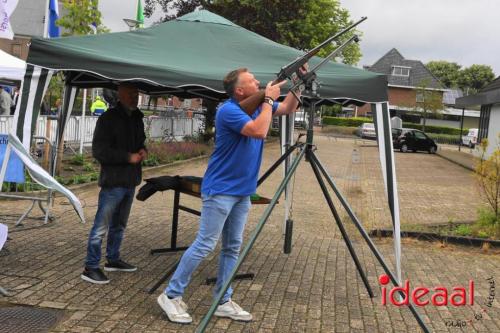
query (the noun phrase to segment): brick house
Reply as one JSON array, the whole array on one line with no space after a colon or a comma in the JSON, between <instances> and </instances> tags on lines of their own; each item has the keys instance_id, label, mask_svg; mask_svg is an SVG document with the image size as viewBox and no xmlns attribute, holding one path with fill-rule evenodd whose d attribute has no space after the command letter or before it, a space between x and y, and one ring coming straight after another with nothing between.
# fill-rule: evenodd
<instances>
[{"instance_id":1,"label":"brick house","mask_svg":"<svg viewBox=\"0 0 500 333\"><path fill-rule=\"evenodd\" d=\"M426 82L426 90L432 90L443 96L444 90L440 82L425 66L421 61L405 59L397 49L393 48L371 66L364 66L364 69L374 72L386 74L388 79L388 84L389 108L392 116L397 116L401 118L405 121L420 122L420 115L409 114L409 111L415 111L417 104L417 99L421 98L417 88ZM371 108L368 104L357 110L357 116L371 116Z\"/></svg>"}]
</instances>

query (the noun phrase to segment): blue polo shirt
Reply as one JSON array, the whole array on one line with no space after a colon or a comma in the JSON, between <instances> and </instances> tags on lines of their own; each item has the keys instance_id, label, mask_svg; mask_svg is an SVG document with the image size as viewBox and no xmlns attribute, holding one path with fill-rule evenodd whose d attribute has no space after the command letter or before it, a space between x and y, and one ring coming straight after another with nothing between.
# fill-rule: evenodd
<instances>
[{"instance_id":1,"label":"blue polo shirt","mask_svg":"<svg viewBox=\"0 0 500 333\"><path fill-rule=\"evenodd\" d=\"M257 118L261 111L261 107L251 116L245 113L240 107L237 101L231 98L222 104L217 110L215 122L216 131L215 148L209 160L207 169L203 179L201 191L204 195L215 195L219 194L239 196L246 196L256 193L257 179L262 159L263 145L264 140L245 136L240 133L243 127L250 121ZM279 103L275 102L272 109L273 113L277 110Z\"/></svg>"}]
</instances>

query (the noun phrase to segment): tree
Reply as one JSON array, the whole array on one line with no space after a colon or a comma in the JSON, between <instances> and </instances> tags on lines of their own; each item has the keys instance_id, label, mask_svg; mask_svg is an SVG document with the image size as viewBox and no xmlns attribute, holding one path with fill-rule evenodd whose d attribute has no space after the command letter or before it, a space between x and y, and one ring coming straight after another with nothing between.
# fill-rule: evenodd
<instances>
[{"instance_id":1,"label":"tree","mask_svg":"<svg viewBox=\"0 0 500 333\"><path fill-rule=\"evenodd\" d=\"M416 109L422 113L423 122L422 127L422 131L426 132L425 130L427 115L429 112L437 116L443 108L442 97L442 92L434 90L429 89L430 79L424 79L418 84L416 94Z\"/></svg>"},{"instance_id":2,"label":"tree","mask_svg":"<svg viewBox=\"0 0 500 333\"><path fill-rule=\"evenodd\" d=\"M102 25L101 18L101 14L98 8L98 0L64 0L63 3L64 8L67 14L56 21L56 24L64 29L63 36L80 35L94 34L94 29L92 26L96 27L96 32L99 33L109 32L109 29Z\"/></svg>"},{"instance_id":3,"label":"tree","mask_svg":"<svg viewBox=\"0 0 500 333\"><path fill-rule=\"evenodd\" d=\"M447 88L454 88L458 87L458 80L460 73L461 65L454 62L442 61L431 61L426 64L426 66L436 78L438 78L443 85Z\"/></svg>"},{"instance_id":4,"label":"tree","mask_svg":"<svg viewBox=\"0 0 500 333\"><path fill-rule=\"evenodd\" d=\"M467 68L461 70L458 78L458 83L459 87L463 90L466 95L477 93L481 89L494 80L495 76L491 66L485 65L480 65L474 64Z\"/></svg>"},{"instance_id":5,"label":"tree","mask_svg":"<svg viewBox=\"0 0 500 333\"><path fill-rule=\"evenodd\" d=\"M309 49L353 23L347 10L341 7L338 0L318 0L300 1L278 0L272 1L263 0L145 0L145 15L150 16L158 4L166 14L161 21L167 21L190 12L197 8L203 8L222 16L243 27L279 43L303 50ZM356 64L361 57L360 46L354 43L344 49L342 53L342 62L349 64ZM338 44L350 38L356 32L352 31L339 38ZM334 46L329 46L318 54L324 56L333 50Z\"/></svg>"}]
</instances>

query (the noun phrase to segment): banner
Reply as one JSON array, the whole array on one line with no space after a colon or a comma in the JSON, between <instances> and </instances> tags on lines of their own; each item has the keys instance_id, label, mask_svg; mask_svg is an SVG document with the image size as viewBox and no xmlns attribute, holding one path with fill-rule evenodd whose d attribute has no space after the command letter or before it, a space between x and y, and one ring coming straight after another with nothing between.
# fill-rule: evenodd
<instances>
[{"instance_id":1,"label":"banner","mask_svg":"<svg viewBox=\"0 0 500 333\"><path fill-rule=\"evenodd\" d=\"M10 22L10 17L17 5L18 0L0 0L0 38L13 39L14 34L11 27Z\"/></svg>"},{"instance_id":2,"label":"banner","mask_svg":"<svg viewBox=\"0 0 500 333\"><path fill-rule=\"evenodd\" d=\"M12 152L9 159L6 173L4 181L7 182L24 183L25 179L24 174L24 166L22 162L19 158L16 153ZM4 158L8 142L8 135L4 134L0 134L0 165L2 165Z\"/></svg>"}]
</instances>

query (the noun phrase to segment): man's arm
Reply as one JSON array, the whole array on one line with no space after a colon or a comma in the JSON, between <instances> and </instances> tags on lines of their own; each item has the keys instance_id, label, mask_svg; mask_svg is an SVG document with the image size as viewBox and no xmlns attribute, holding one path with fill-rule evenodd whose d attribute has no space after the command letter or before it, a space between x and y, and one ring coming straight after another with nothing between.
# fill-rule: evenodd
<instances>
[{"instance_id":1,"label":"man's arm","mask_svg":"<svg viewBox=\"0 0 500 333\"><path fill-rule=\"evenodd\" d=\"M273 115L274 116L279 116L289 114L294 112L298 109L299 102L291 92L289 92L286 96L283 102L280 103L277 110ZM295 94L300 98L300 91Z\"/></svg>"},{"instance_id":2,"label":"man's arm","mask_svg":"<svg viewBox=\"0 0 500 333\"><path fill-rule=\"evenodd\" d=\"M267 103L263 103L262 110L255 120L251 120L246 123L242 129L240 133L243 135L251 137L260 139L264 139L267 135L272 117L272 106ZM266 91L265 96L273 99L274 100L278 98L280 93L280 88L287 81L283 81L274 85L272 85L270 81L266 87Z\"/></svg>"}]
</instances>

